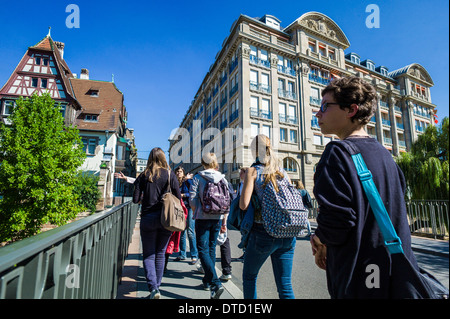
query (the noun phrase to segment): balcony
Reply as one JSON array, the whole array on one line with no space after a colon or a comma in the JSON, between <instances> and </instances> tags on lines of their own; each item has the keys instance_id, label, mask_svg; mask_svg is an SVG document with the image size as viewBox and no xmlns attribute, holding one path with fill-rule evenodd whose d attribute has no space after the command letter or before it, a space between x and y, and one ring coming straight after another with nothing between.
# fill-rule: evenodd
<instances>
[{"instance_id":1,"label":"balcony","mask_svg":"<svg viewBox=\"0 0 450 319\"><path fill-rule=\"evenodd\" d=\"M238 65L238 59L236 58L235 60L230 63L229 68L229 73L231 74Z\"/></svg>"},{"instance_id":2,"label":"balcony","mask_svg":"<svg viewBox=\"0 0 450 319\"><path fill-rule=\"evenodd\" d=\"M330 79L324 78L314 74L310 73L309 76L309 80L319 84L326 85L328 85L330 83Z\"/></svg>"},{"instance_id":3,"label":"balcony","mask_svg":"<svg viewBox=\"0 0 450 319\"><path fill-rule=\"evenodd\" d=\"M222 130L227 127L228 123L228 120L225 120L221 122L220 126L220 130Z\"/></svg>"},{"instance_id":4,"label":"balcony","mask_svg":"<svg viewBox=\"0 0 450 319\"><path fill-rule=\"evenodd\" d=\"M236 119L237 119L239 115L239 111L238 109L234 111L233 111L230 116L230 123L231 123Z\"/></svg>"},{"instance_id":5,"label":"balcony","mask_svg":"<svg viewBox=\"0 0 450 319\"><path fill-rule=\"evenodd\" d=\"M253 90L268 94L271 94L271 86L264 84L251 81L250 82L250 89Z\"/></svg>"},{"instance_id":6,"label":"balcony","mask_svg":"<svg viewBox=\"0 0 450 319\"><path fill-rule=\"evenodd\" d=\"M319 98L315 98L311 96L310 99L310 104L320 106L321 104L321 99Z\"/></svg>"},{"instance_id":7,"label":"balcony","mask_svg":"<svg viewBox=\"0 0 450 319\"><path fill-rule=\"evenodd\" d=\"M382 108L388 109L388 105L387 102L383 101L380 101L379 103Z\"/></svg>"},{"instance_id":8,"label":"balcony","mask_svg":"<svg viewBox=\"0 0 450 319\"><path fill-rule=\"evenodd\" d=\"M383 140L385 144L389 144L391 145L393 144L392 139L392 138L387 137L383 137Z\"/></svg>"},{"instance_id":9,"label":"balcony","mask_svg":"<svg viewBox=\"0 0 450 319\"><path fill-rule=\"evenodd\" d=\"M278 90L278 96L282 98L288 98L286 99L296 100L297 98L297 94L294 92L284 90L280 88Z\"/></svg>"},{"instance_id":10,"label":"balcony","mask_svg":"<svg viewBox=\"0 0 450 319\"><path fill-rule=\"evenodd\" d=\"M238 90L238 83L237 83L230 89L229 93L230 99Z\"/></svg>"},{"instance_id":11,"label":"balcony","mask_svg":"<svg viewBox=\"0 0 450 319\"><path fill-rule=\"evenodd\" d=\"M398 143L400 147L406 148L406 142L403 140L399 140Z\"/></svg>"},{"instance_id":12,"label":"balcony","mask_svg":"<svg viewBox=\"0 0 450 319\"><path fill-rule=\"evenodd\" d=\"M224 86L223 85L227 80L227 75L225 72L225 74L220 80L220 87Z\"/></svg>"},{"instance_id":13,"label":"balcony","mask_svg":"<svg viewBox=\"0 0 450 319\"><path fill-rule=\"evenodd\" d=\"M313 118L311 121L311 127L314 128L319 128L320 130L320 127L318 123L318 119L317 118Z\"/></svg>"},{"instance_id":14,"label":"balcony","mask_svg":"<svg viewBox=\"0 0 450 319\"><path fill-rule=\"evenodd\" d=\"M390 120L382 119L382 124L386 126L391 126L391 124Z\"/></svg>"},{"instance_id":15,"label":"balcony","mask_svg":"<svg viewBox=\"0 0 450 319\"><path fill-rule=\"evenodd\" d=\"M287 67L286 67L282 65L278 65L277 67L278 71L284 74L288 75L293 76L295 77L296 75L296 71L294 69Z\"/></svg>"},{"instance_id":16,"label":"balcony","mask_svg":"<svg viewBox=\"0 0 450 319\"><path fill-rule=\"evenodd\" d=\"M253 64L267 68L270 68L271 66L270 61L266 60L263 60L254 55L250 55L250 63Z\"/></svg>"},{"instance_id":17,"label":"balcony","mask_svg":"<svg viewBox=\"0 0 450 319\"><path fill-rule=\"evenodd\" d=\"M271 120L272 118L272 112L265 110L260 110L256 108L250 108L250 116L265 119L267 119Z\"/></svg>"},{"instance_id":18,"label":"balcony","mask_svg":"<svg viewBox=\"0 0 450 319\"><path fill-rule=\"evenodd\" d=\"M227 102L227 96L226 95L221 99L220 103L220 107L223 107Z\"/></svg>"},{"instance_id":19,"label":"balcony","mask_svg":"<svg viewBox=\"0 0 450 319\"><path fill-rule=\"evenodd\" d=\"M295 116L291 116L281 113L279 115L279 122L281 123L294 124L298 124L298 118Z\"/></svg>"}]
</instances>

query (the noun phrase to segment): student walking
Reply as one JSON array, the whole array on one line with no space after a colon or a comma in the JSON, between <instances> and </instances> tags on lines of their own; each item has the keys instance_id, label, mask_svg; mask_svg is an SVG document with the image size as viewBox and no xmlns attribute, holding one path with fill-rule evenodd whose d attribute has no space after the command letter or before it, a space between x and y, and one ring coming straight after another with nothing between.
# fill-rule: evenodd
<instances>
[{"instance_id":1,"label":"student walking","mask_svg":"<svg viewBox=\"0 0 450 319\"><path fill-rule=\"evenodd\" d=\"M294 252L296 243L296 238L277 238L270 236L264 228L262 216L260 211L255 210L254 214L253 223L250 233L244 256L243 279L244 299L257 299L257 294L256 283L258 274L260 269L268 257L271 257L272 266L279 297L281 299L295 299L292 287L291 278ZM247 210L250 203L253 192L256 192L257 198L262 202L264 189L269 182L276 186L277 178L288 178L286 173L278 165L278 160L275 153L271 147L270 140L267 136L260 134L254 138L251 144L251 148L253 156L256 160L252 167L248 168L244 181L239 205L241 210Z\"/></svg>"},{"instance_id":2,"label":"student walking","mask_svg":"<svg viewBox=\"0 0 450 319\"><path fill-rule=\"evenodd\" d=\"M312 248L316 263L319 267L326 270L328 289L332 298L389 298L391 259L383 243L382 235L368 201L350 154L345 145L349 142L359 150L371 174L395 229L401 240L404 253L414 267L418 267L411 248L411 237L407 219L406 207L404 199L405 187L404 175L393 159L391 154L375 139L370 137L364 129L377 108L377 94L373 86L358 77L339 78L331 83L322 91L322 103L319 111L316 115L322 134L336 134L340 140L328 143L317 166L314 178L314 194L319 206L320 212L317 218L318 227L311 239ZM379 286L375 289L366 283L368 274L367 270L369 265L375 265L379 271Z\"/></svg>"},{"instance_id":3,"label":"student walking","mask_svg":"<svg viewBox=\"0 0 450 319\"><path fill-rule=\"evenodd\" d=\"M218 299L223 292L224 289L219 278L215 270L216 252L216 245L218 234L226 231L226 222L227 214L214 213L210 213L203 211L207 208L205 194L205 188L210 187L211 182L216 185L220 183L225 184L230 194L231 193L230 186L224 175L218 171L218 162L215 153L209 153L202 156L202 164L204 169L194 176L192 185L190 191L190 205L194 213L196 238L199 257L205 274L202 280L205 289L210 289L212 299ZM228 196L228 210L231 202Z\"/></svg>"},{"instance_id":4,"label":"student walking","mask_svg":"<svg viewBox=\"0 0 450 319\"><path fill-rule=\"evenodd\" d=\"M171 192L181 200L180 189L175 174L170 170L165 157L164 151L160 148L156 147L150 153L145 171L140 174L134 183L135 189L133 196L133 202L137 203L141 201L142 205L141 211L140 232L142 244L143 256L143 262L147 283L150 293L150 299L160 299L160 293L159 289L163 274L165 262L165 254L172 232L164 228L161 223L161 213L162 207L161 198L168 187L169 174L171 174L170 179L170 184Z\"/></svg>"},{"instance_id":5,"label":"student walking","mask_svg":"<svg viewBox=\"0 0 450 319\"><path fill-rule=\"evenodd\" d=\"M180 244L180 255L175 259L178 261L186 259L186 235L189 241L191 260L191 264L195 264L198 259L198 253L196 240L195 233L195 222L193 218L193 212L191 208L189 203L190 191L190 187L192 183L192 179L188 179L182 166L178 166L175 170L176 175L180 186L180 190L183 202L186 207L188 211L188 216L186 220L186 230L181 233Z\"/></svg>"}]
</instances>

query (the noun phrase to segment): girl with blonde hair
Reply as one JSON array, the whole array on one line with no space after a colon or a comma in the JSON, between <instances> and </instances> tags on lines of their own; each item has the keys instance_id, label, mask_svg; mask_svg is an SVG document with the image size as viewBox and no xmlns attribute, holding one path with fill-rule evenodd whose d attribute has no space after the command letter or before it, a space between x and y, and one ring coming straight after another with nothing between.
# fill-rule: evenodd
<instances>
[{"instance_id":1,"label":"girl with blonde hair","mask_svg":"<svg viewBox=\"0 0 450 319\"><path fill-rule=\"evenodd\" d=\"M243 279L244 299L257 299L256 283L259 270L270 255L271 258L274 276L279 296L282 299L294 299L295 297L293 292L291 279L293 259L296 242L296 238L275 238L269 235L264 228L260 211L255 210L252 227L250 233L244 256ZM260 134L255 137L251 144L252 155L256 160L247 171L245 178L239 205L242 210L247 210L250 203L253 192L255 192L261 203L264 189L271 182L278 193L277 178L288 177L284 170L280 168L276 153L271 146L270 140L267 136Z\"/></svg>"}]
</instances>

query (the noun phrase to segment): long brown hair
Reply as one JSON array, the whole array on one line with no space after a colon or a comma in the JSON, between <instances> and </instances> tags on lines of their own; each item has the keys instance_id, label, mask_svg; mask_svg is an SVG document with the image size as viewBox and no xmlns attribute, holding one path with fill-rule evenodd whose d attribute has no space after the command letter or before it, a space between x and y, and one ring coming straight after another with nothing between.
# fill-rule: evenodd
<instances>
[{"instance_id":1,"label":"long brown hair","mask_svg":"<svg viewBox=\"0 0 450 319\"><path fill-rule=\"evenodd\" d=\"M146 177L148 173L148 178L149 182L153 182L153 177L159 178L159 168L169 169L169 168L164 151L160 148L156 147L151 150L151 151L148 158L147 165L145 172Z\"/></svg>"},{"instance_id":2,"label":"long brown hair","mask_svg":"<svg viewBox=\"0 0 450 319\"><path fill-rule=\"evenodd\" d=\"M284 177L283 173L279 170L279 166L278 159L275 152L271 146L270 139L266 136L262 134L258 134L253 140L251 144L251 148L253 156L258 159L264 166L263 174L265 175L264 187L270 182L272 183L277 193L279 191L276 180L277 180L277 177Z\"/></svg>"}]
</instances>

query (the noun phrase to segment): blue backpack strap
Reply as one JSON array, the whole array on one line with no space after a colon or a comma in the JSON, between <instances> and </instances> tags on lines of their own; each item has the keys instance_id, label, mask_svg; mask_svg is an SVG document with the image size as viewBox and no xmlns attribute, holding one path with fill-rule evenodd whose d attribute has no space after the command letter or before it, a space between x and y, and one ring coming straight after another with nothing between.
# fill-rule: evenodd
<instances>
[{"instance_id":1,"label":"blue backpack strap","mask_svg":"<svg viewBox=\"0 0 450 319\"><path fill-rule=\"evenodd\" d=\"M371 207L384 239L384 243L390 254L403 253L402 243L395 230L379 193L373 181L371 172L368 169L359 151L355 145L348 140L342 141L348 146L347 150L349 151L356 168L358 176L361 182Z\"/></svg>"}]
</instances>

